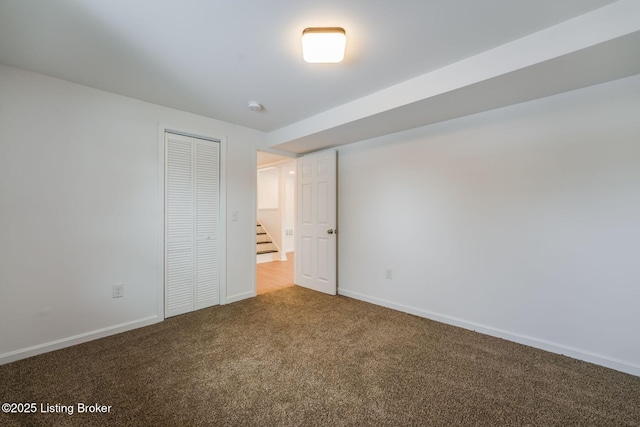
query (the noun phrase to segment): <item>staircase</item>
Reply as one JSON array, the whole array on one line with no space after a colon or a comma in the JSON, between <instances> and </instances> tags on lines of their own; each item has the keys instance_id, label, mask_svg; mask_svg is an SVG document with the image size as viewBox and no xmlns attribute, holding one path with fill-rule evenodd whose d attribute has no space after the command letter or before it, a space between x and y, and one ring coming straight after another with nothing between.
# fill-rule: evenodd
<instances>
[{"instance_id":1,"label":"staircase","mask_svg":"<svg viewBox=\"0 0 640 427\"><path fill-rule=\"evenodd\" d=\"M277 259L277 255L279 251L264 228L260 223L257 223L256 234L257 234L256 239L257 244L256 250L258 258L258 262L265 262Z\"/></svg>"}]
</instances>

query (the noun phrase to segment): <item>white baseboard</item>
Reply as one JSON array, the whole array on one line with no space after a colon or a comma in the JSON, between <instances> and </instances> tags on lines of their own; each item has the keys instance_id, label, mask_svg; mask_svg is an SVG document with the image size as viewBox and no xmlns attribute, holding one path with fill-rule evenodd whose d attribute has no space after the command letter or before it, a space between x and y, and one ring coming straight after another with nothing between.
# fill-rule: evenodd
<instances>
[{"instance_id":1,"label":"white baseboard","mask_svg":"<svg viewBox=\"0 0 640 427\"><path fill-rule=\"evenodd\" d=\"M382 299L343 289L339 289L338 294L371 303L436 321L470 330L522 344L554 353L563 355L637 376L640 376L640 366L632 363L584 350L548 341L503 330L448 316Z\"/></svg>"},{"instance_id":2,"label":"white baseboard","mask_svg":"<svg viewBox=\"0 0 640 427\"><path fill-rule=\"evenodd\" d=\"M151 325L163 320L156 315L88 332L21 349L0 354L0 365L9 363L44 353L68 347L108 336Z\"/></svg>"},{"instance_id":3,"label":"white baseboard","mask_svg":"<svg viewBox=\"0 0 640 427\"><path fill-rule=\"evenodd\" d=\"M237 302L248 298L255 297L257 292L253 291L248 291L250 292L246 292L227 297L225 303L226 304Z\"/></svg>"},{"instance_id":4,"label":"white baseboard","mask_svg":"<svg viewBox=\"0 0 640 427\"><path fill-rule=\"evenodd\" d=\"M280 252L271 252L273 253L258 254L256 258L256 262L257 264L280 260Z\"/></svg>"}]
</instances>

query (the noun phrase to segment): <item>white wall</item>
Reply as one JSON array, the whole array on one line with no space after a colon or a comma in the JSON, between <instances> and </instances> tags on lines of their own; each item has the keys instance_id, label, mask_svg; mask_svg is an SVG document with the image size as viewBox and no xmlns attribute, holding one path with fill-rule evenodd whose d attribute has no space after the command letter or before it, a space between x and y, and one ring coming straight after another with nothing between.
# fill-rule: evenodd
<instances>
[{"instance_id":1,"label":"white wall","mask_svg":"<svg viewBox=\"0 0 640 427\"><path fill-rule=\"evenodd\" d=\"M542 348L640 375L640 75L630 78L346 146L339 149L339 293ZM393 268L393 279L385 279L385 268Z\"/></svg>"},{"instance_id":2,"label":"white wall","mask_svg":"<svg viewBox=\"0 0 640 427\"><path fill-rule=\"evenodd\" d=\"M257 188L258 210L275 210L279 209L279 203L280 193L279 189L280 185L280 171L278 168L270 167L263 169L259 169L257 176Z\"/></svg>"},{"instance_id":3,"label":"white wall","mask_svg":"<svg viewBox=\"0 0 640 427\"><path fill-rule=\"evenodd\" d=\"M227 303L253 296L255 279L255 149L264 140L261 133L199 116L143 102L9 67L0 67L0 363L161 320L162 292L162 259L161 126L226 140L226 212L238 211L240 220L231 222L231 215L226 214L227 240L226 289ZM125 298L112 299L112 285L117 282L125 283Z\"/></svg>"}]
</instances>

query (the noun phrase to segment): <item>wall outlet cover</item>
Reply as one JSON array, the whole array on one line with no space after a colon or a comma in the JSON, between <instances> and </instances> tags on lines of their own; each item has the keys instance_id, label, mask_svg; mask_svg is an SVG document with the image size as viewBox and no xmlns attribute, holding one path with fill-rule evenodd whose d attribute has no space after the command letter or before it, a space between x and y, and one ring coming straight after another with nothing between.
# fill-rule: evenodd
<instances>
[{"instance_id":1,"label":"wall outlet cover","mask_svg":"<svg viewBox=\"0 0 640 427\"><path fill-rule=\"evenodd\" d=\"M118 283L113 285L113 292L112 296L113 298L117 298L124 297L124 284L122 283Z\"/></svg>"}]
</instances>

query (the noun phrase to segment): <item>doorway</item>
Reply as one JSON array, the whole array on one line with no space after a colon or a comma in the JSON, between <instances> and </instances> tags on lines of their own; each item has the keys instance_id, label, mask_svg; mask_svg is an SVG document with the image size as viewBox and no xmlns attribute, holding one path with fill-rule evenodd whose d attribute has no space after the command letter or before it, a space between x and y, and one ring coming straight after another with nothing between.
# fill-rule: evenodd
<instances>
[{"instance_id":1,"label":"doorway","mask_svg":"<svg viewBox=\"0 0 640 427\"><path fill-rule=\"evenodd\" d=\"M259 295L294 286L295 228L295 219L296 159L269 152L258 150L257 155L256 248L256 294Z\"/></svg>"}]
</instances>

